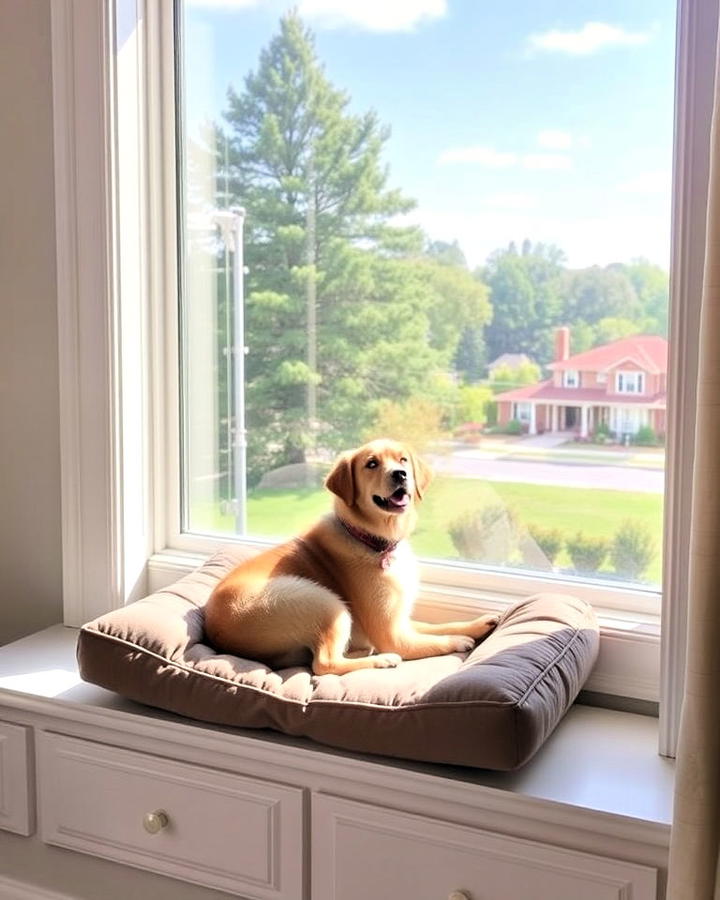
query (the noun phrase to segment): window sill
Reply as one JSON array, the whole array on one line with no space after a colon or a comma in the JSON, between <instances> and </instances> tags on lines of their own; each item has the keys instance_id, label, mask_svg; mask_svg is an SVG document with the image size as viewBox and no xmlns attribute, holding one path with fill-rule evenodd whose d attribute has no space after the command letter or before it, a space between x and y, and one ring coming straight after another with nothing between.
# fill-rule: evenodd
<instances>
[{"instance_id":1,"label":"window sill","mask_svg":"<svg viewBox=\"0 0 720 900\"><path fill-rule=\"evenodd\" d=\"M656 703L659 699L660 645L660 617L650 612L629 613L602 606L602 589L593 587L594 597L585 596L594 606L601 628L600 655L584 689L593 693ZM497 588L502 576L495 576L494 582L483 575L483 581L491 581L488 589L478 590L470 587L470 578L455 588L424 580L416 607L418 618L433 622L465 619L476 614L478 610L501 611L513 601L541 590L563 590L573 594L572 586L542 588L538 579L522 579L516 582L515 593ZM152 556L148 564L148 590L152 592L167 586L199 566L207 559L208 553L169 550Z\"/></svg>"}]
</instances>

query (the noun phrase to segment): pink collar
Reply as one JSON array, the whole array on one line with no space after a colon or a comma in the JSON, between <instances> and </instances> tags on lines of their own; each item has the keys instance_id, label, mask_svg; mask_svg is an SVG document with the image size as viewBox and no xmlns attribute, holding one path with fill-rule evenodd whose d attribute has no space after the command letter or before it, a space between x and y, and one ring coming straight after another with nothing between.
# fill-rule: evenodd
<instances>
[{"instance_id":1,"label":"pink collar","mask_svg":"<svg viewBox=\"0 0 720 900\"><path fill-rule=\"evenodd\" d=\"M358 528L338 517L338 520L349 535L367 547L380 555L380 565L384 570L390 566L392 559L392 555L400 541L392 541L379 536L374 535Z\"/></svg>"}]
</instances>

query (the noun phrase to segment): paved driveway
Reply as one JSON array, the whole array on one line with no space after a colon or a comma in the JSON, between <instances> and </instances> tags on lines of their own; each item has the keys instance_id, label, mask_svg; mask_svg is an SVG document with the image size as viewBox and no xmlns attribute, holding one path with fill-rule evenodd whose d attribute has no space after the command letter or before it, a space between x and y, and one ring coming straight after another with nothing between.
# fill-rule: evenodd
<instances>
[{"instance_id":1,"label":"paved driveway","mask_svg":"<svg viewBox=\"0 0 720 900\"><path fill-rule=\"evenodd\" d=\"M563 461L537 462L526 460L495 458L484 456L472 450L460 451L429 457L436 472L457 477L474 478L490 481L542 484L584 488L655 493L662 493L664 489L664 474L662 470L645 469L635 466L631 467Z\"/></svg>"}]
</instances>

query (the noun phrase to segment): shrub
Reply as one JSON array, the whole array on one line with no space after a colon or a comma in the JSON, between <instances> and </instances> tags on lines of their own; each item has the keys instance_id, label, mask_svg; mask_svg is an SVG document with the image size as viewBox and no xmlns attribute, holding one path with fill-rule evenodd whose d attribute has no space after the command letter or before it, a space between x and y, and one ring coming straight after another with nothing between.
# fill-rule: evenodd
<instances>
[{"instance_id":1,"label":"shrub","mask_svg":"<svg viewBox=\"0 0 720 900\"><path fill-rule=\"evenodd\" d=\"M574 569L578 572L595 572L600 568L609 550L609 545L606 539L587 536L579 531L573 538L567 539L566 546Z\"/></svg>"},{"instance_id":2,"label":"shrub","mask_svg":"<svg viewBox=\"0 0 720 900\"><path fill-rule=\"evenodd\" d=\"M459 556L464 559L481 561L487 563L501 564L506 563L517 549L518 541L518 526L516 516L512 511L499 503L465 513L448 526L448 531Z\"/></svg>"},{"instance_id":3,"label":"shrub","mask_svg":"<svg viewBox=\"0 0 720 900\"><path fill-rule=\"evenodd\" d=\"M557 558L564 544L564 539L561 531L557 529L546 528L531 523L528 527L529 534L551 565L554 565Z\"/></svg>"},{"instance_id":4,"label":"shrub","mask_svg":"<svg viewBox=\"0 0 720 900\"><path fill-rule=\"evenodd\" d=\"M600 423L596 428L593 434L593 440L597 443L606 443L611 439L612 435L609 426L605 423Z\"/></svg>"},{"instance_id":5,"label":"shrub","mask_svg":"<svg viewBox=\"0 0 720 900\"><path fill-rule=\"evenodd\" d=\"M649 426L641 426L636 433L632 440L634 444L641 446L657 446L658 442L657 437L653 429Z\"/></svg>"},{"instance_id":6,"label":"shrub","mask_svg":"<svg viewBox=\"0 0 720 900\"><path fill-rule=\"evenodd\" d=\"M509 435L518 435L522 434L524 430L521 422L516 419L511 419L505 427L505 433Z\"/></svg>"},{"instance_id":7,"label":"shrub","mask_svg":"<svg viewBox=\"0 0 720 900\"><path fill-rule=\"evenodd\" d=\"M656 542L649 528L640 521L627 519L623 521L620 527L614 536L610 550L610 557L617 574L632 580L639 580L645 573L656 554Z\"/></svg>"}]
</instances>

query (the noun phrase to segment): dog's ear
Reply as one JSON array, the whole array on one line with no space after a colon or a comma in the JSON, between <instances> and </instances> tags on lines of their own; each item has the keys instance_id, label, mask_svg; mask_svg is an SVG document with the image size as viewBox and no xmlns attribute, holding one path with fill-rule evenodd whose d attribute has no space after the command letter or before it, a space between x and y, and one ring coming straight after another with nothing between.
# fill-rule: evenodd
<instances>
[{"instance_id":1,"label":"dog's ear","mask_svg":"<svg viewBox=\"0 0 720 900\"><path fill-rule=\"evenodd\" d=\"M347 452L343 454L336 462L325 481L326 488L339 497L345 502L347 506L352 507L355 501L355 482L353 468L354 453Z\"/></svg>"},{"instance_id":2,"label":"dog's ear","mask_svg":"<svg viewBox=\"0 0 720 900\"><path fill-rule=\"evenodd\" d=\"M432 480L434 476L433 470L415 453L411 451L410 455L412 463L415 487L416 499L420 502L423 498L424 494Z\"/></svg>"}]
</instances>

